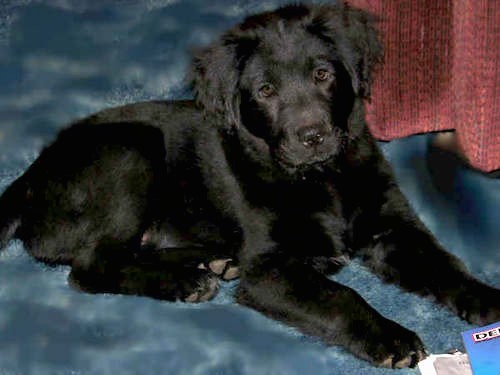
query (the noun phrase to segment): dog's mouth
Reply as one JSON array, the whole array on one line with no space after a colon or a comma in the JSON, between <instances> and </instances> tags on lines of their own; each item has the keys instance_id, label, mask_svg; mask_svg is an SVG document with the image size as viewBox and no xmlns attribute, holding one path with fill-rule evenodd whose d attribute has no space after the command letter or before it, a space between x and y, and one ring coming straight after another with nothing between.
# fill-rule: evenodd
<instances>
[{"instance_id":1,"label":"dog's mouth","mask_svg":"<svg viewBox=\"0 0 500 375\"><path fill-rule=\"evenodd\" d=\"M317 132L323 135L320 142L309 143L299 137L292 136L285 134L285 136L277 138L274 143L269 143L271 154L278 167L286 174L291 176L296 175L304 175L311 171L322 171L326 165L334 163L345 147L347 139L346 134L339 129L330 127L332 129L328 131Z\"/></svg>"},{"instance_id":2,"label":"dog's mouth","mask_svg":"<svg viewBox=\"0 0 500 375\"><path fill-rule=\"evenodd\" d=\"M288 143L284 142L280 145L272 150L273 158L280 169L289 175L304 175L311 171L321 171L324 167L326 165L333 162L342 147L341 139L338 139L334 142L330 141L322 147L318 147L314 150L302 149Z\"/></svg>"},{"instance_id":3,"label":"dog's mouth","mask_svg":"<svg viewBox=\"0 0 500 375\"><path fill-rule=\"evenodd\" d=\"M276 157L276 161L280 169L290 176L300 176L305 179L308 173L308 172L320 170L334 159L334 154L328 154L326 155L316 156L310 160L302 162L292 161L286 158L278 156Z\"/></svg>"}]
</instances>

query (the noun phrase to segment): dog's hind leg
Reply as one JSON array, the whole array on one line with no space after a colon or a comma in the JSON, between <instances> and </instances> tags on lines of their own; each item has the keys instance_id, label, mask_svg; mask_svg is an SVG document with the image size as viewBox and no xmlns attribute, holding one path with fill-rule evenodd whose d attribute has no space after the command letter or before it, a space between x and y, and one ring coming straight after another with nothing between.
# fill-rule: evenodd
<instances>
[{"instance_id":1,"label":"dog's hind leg","mask_svg":"<svg viewBox=\"0 0 500 375\"><path fill-rule=\"evenodd\" d=\"M143 259L147 258L159 262L176 264L182 267L195 267L199 269L205 269L218 276L225 281L233 280L239 277L239 271L238 262L233 251L219 247L210 246L198 247L184 247L159 249L140 255Z\"/></svg>"},{"instance_id":2,"label":"dog's hind leg","mask_svg":"<svg viewBox=\"0 0 500 375\"><path fill-rule=\"evenodd\" d=\"M124 251L119 249L120 245L107 243L104 248L95 250L96 257L93 263L85 267L73 266L70 276L70 283L75 287L81 290L92 293L110 293L146 296L171 301L200 302L213 298L217 293L219 280L232 268L228 264L227 255L211 252L204 248L174 249L166 249L140 252L127 257L123 257ZM225 262L224 269L220 266Z\"/></svg>"},{"instance_id":3,"label":"dog's hind leg","mask_svg":"<svg viewBox=\"0 0 500 375\"><path fill-rule=\"evenodd\" d=\"M0 250L6 246L9 240L16 236L15 234L21 223L21 212L27 190L24 181L20 180L17 180L4 191L0 197Z\"/></svg>"}]
</instances>

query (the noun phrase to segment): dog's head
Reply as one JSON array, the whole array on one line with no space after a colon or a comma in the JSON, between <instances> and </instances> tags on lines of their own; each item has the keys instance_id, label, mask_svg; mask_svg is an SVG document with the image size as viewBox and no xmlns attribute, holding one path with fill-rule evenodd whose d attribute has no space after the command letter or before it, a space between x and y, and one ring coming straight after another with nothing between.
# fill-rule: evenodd
<instances>
[{"instance_id":1,"label":"dog's head","mask_svg":"<svg viewBox=\"0 0 500 375\"><path fill-rule=\"evenodd\" d=\"M192 80L197 102L209 113L219 115L226 126L247 134L255 142L260 142L274 160L286 170L293 171L320 164L340 153L350 133L348 119L356 99L368 98L370 94L371 73L374 65L381 57L381 47L370 17L364 12L345 6L314 6L294 5L281 8L275 11L249 17L242 23L226 33L217 41L199 52L193 61Z\"/></svg>"}]
</instances>

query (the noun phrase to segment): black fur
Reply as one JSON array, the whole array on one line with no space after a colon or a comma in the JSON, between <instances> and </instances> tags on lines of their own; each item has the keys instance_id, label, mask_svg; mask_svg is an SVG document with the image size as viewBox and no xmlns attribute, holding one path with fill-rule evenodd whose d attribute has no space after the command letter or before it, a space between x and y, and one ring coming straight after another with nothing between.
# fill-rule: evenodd
<instances>
[{"instance_id":1,"label":"black fur","mask_svg":"<svg viewBox=\"0 0 500 375\"><path fill-rule=\"evenodd\" d=\"M241 278L237 294L238 301L330 343L343 346L360 357L381 366L396 367L412 366L426 354L418 335L381 316L354 291L327 278L327 274L338 271L351 257L359 256L377 275L410 291L434 298L471 323L480 324L500 320L500 291L473 278L458 259L444 251L411 210L365 124L363 101L369 97L372 67L381 60L381 50L370 16L349 7L295 5L250 17L194 56L191 77L197 101L145 102L102 111L62 131L55 142L45 149L29 169L5 191L0 200L0 246L16 236L34 257L50 264L70 264L72 284L86 291L137 294L170 300L203 301L215 295L216 277L233 278L238 264Z\"/></svg>"}]
</instances>

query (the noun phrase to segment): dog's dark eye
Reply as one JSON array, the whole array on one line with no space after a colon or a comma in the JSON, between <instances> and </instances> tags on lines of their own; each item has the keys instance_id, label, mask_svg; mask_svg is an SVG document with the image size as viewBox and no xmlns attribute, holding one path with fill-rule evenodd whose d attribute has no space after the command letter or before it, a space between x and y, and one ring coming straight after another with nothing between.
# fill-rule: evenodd
<instances>
[{"instance_id":1,"label":"dog's dark eye","mask_svg":"<svg viewBox=\"0 0 500 375\"><path fill-rule=\"evenodd\" d=\"M274 87L272 84L266 83L267 84L263 84L259 89L259 95L266 98L271 96L275 94L276 92Z\"/></svg>"},{"instance_id":2,"label":"dog's dark eye","mask_svg":"<svg viewBox=\"0 0 500 375\"><path fill-rule=\"evenodd\" d=\"M314 77L315 81L325 81L331 78L331 72L325 69L321 68L314 70Z\"/></svg>"}]
</instances>

